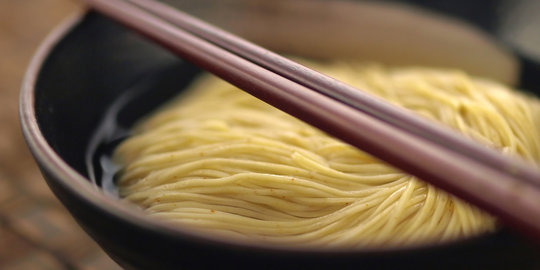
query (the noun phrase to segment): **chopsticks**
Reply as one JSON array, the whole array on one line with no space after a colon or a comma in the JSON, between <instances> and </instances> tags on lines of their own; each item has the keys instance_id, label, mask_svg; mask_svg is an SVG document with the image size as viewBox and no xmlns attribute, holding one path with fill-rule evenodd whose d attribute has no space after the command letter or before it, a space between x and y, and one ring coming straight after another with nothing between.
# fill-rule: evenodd
<instances>
[{"instance_id":1,"label":"chopsticks","mask_svg":"<svg viewBox=\"0 0 540 270\"><path fill-rule=\"evenodd\" d=\"M355 108L409 132L447 147L451 147L456 151L497 168L505 172L540 185L540 175L536 169L518 160L504 158L498 153L492 149L483 147L465 138L443 125L418 117L413 113L407 110L393 105L375 96L358 90L342 82L310 69L290 60L195 18L181 11L157 1L147 0L127 0L135 5L197 36L223 48L273 72Z\"/></svg>"},{"instance_id":2,"label":"chopsticks","mask_svg":"<svg viewBox=\"0 0 540 270\"><path fill-rule=\"evenodd\" d=\"M152 0L86 0L93 8L156 41L185 59L218 76L266 102L302 120L403 170L449 191L497 215L507 223L531 235L540 240L540 171L520 160L506 157L493 150L481 147L448 129L419 117L408 111L391 105L380 99L364 93L338 81L316 72L205 23L184 13Z\"/></svg>"}]
</instances>

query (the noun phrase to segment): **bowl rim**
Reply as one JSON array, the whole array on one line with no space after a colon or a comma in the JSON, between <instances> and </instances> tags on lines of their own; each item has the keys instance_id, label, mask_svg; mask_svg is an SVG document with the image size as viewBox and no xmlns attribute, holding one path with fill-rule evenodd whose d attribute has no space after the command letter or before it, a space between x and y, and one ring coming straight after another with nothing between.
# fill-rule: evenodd
<instances>
[{"instance_id":1,"label":"bowl rim","mask_svg":"<svg viewBox=\"0 0 540 270\"><path fill-rule=\"evenodd\" d=\"M156 233L169 238L189 240L234 248L288 253L293 252L308 254L361 255L378 254L406 253L441 248L448 248L465 244L494 234L495 233L485 233L463 239L450 240L443 243L430 243L410 244L403 246L379 246L355 248L339 247L307 247L303 245L291 246L257 242L212 235L150 218L136 207L104 193L87 178L82 175L64 161L47 142L38 124L35 109L35 91L40 73L48 58L57 45L65 39L70 32L75 31L78 25L83 22L88 14L93 12L86 8L76 12L57 25L46 37L41 43L31 59L23 78L19 98L19 119L25 141L40 169L50 172L54 176L53 181L60 185L74 196L85 201L104 214L125 220L133 226Z\"/></svg>"}]
</instances>

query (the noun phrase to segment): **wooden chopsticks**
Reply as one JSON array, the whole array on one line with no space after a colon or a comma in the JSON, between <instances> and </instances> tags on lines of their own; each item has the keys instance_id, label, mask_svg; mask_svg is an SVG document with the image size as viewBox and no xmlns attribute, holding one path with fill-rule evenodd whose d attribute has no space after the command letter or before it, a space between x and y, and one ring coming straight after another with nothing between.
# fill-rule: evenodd
<instances>
[{"instance_id":1,"label":"wooden chopsticks","mask_svg":"<svg viewBox=\"0 0 540 270\"><path fill-rule=\"evenodd\" d=\"M279 55L206 23L176 9L157 1L141 0L127 0L135 5L199 37L219 46L271 71L325 95L329 96L388 123L444 146L451 147L456 151L518 177L540 184L540 175L536 169L516 159L501 158L501 155L492 149L482 147L443 125L418 117L414 113L399 107L392 105L377 97L358 90L342 82L310 69Z\"/></svg>"},{"instance_id":2,"label":"wooden chopsticks","mask_svg":"<svg viewBox=\"0 0 540 270\"><path fill-rule=\"evenodd\" d=\"M316 72L205 23L175 9L152 0L86 0L93 8L156 41L185 59L222 78L266 102L302 120L403 170L445 189L493 213L509 224L515 226L540 240L540 170L520 160L507 157L493 150L480 146L449 129L421 118L409 112L324 75Z\"/></svg>"}]
</instances>

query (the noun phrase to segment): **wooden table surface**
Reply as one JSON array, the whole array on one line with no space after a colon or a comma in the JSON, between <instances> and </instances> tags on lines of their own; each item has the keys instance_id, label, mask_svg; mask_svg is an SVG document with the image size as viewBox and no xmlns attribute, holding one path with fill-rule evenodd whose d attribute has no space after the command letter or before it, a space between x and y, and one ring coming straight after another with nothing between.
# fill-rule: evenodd
<instances>
[{"instance_id":1,"label":"wooden table surface","mask_svg":"<svg viewBox=\"0 0 540 270\"><path fill-rule=\"evenodd\" d=\"M24 142L18 121L18 94L24 72L36 48L53 27L71 14L84 8L76 1L64 0L0 0L0 269L120 269L81 229L51 192L42 178Z\"/></svg>"}]
</instances>

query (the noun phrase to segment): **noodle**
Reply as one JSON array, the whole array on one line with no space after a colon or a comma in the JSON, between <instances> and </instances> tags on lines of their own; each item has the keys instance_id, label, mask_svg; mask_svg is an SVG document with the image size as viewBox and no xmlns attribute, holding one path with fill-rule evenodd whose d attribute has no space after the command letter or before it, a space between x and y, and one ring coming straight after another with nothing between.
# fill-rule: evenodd
<instances>
[{"instance_id":1,"label":"noodle","mask_svg":"<svg viewBox=\"0 0 540 270\"><path fill-rule=\"evenodd\" d=\"M494 218L474 207L416 178L387 165L367 154L335 139L216 78L206 75L195 83L190 91L140 123L135 130L135 135L123 142L115 152L115 160L124 166L118 181L121 196L143 207L150 215L203 230L276 244L357 247L381 245L399 245L452 240L495 230L496 224ZM391 68L355 63L336 62L326 65L310 63L318 70L418 113L425 117L442 122L479 142L509 155L519 156L537 164L540 160L540 140L538 134L539 102L493 82L470 77L462 72L421 68Z\"/></svg>"}]
</instances>

